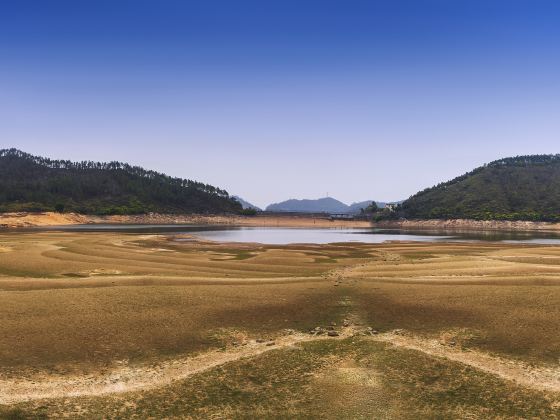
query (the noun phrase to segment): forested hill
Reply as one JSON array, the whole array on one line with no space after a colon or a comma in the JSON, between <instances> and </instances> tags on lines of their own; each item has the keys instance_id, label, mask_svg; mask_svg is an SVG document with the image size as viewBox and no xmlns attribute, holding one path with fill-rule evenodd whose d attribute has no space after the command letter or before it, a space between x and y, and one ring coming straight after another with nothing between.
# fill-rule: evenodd
<instances>
[{"instance_id":1,"label":"forested hill","mask_svg":"<svg viewBox=\"0 0 560 420\"><path fill-rule=\"evenodd\" d=\"M345 204L331 197L325 197L318 199L291 199L278 203L271 204L266 207L266 211L279 212L322 212L343 213L348 210L348 206Z\"/></svg>"},{"instance_id":2,"label":"forested hill","mask_svg":"<svg viewBox=\"0 0 560 420\"><path fill-rule=\"evenodd\" d=\"M279 212L318 212L335 213L358 214L364 209L368 207L374 200L370 200L359 202L355 202L350 205L344 203L331 197L325 197L318 199L292 199L277 203L271 204L267 206L266 211ZM378 207L382 208L386 206L386 204L378 201L376 203Z\"/></svg>"},{"instance_id":3,"label":"forested hill","mask_svg":"<svg viewBox=\"0 0 560 420\"><path fill-rule=\"evenodd\" d=\"M529 220L560 221L560 154L555 155L544 155L522 156L497 160L450 181L417 193L402 204L402 217L424 219L437 218L461 218L491 220Z\"/></svg>"},{"instance_id":4,"label":"forested hill","mask_svg":"<svg viewBox=\"0 0 560 420\"><path fill-rule=\"evenodd\" d=\"M160 173L118 162L101 163L88 161L76 162L57 160L34 156L15 149L2 149L0 153L0 211L72 211L87 214L136 214L148 212L187 213L213 213L236 212L241 210L241 205L228 195L226 191L200 182L170 177Z\"/></svg>"}]
</instances>

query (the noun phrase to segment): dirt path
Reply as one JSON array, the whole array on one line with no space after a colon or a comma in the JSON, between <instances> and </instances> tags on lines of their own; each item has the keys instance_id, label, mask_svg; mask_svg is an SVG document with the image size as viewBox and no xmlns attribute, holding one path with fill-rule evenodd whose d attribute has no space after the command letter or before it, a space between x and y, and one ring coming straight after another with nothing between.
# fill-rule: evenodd
<instances>
[{"instance_id":1,"label":"dirt path","mask_svg":"<svg viewBox=\"0 0 560 420\"><path fill-rule=\"evenodd\" d=\"M516 383L522 386L543 391L560 393L560 364L555 367L534 367L519 361L497 357L478 351L461 349L446 345L435 339L426 339L395 330L394 332L375 335L371 339L388 343L398 347L419 351L433 357L438 357L468 365L485 372ZM330 276L336 277L339 284L352 285L348 280L354 278L369 263L362 263L332 271ZM347 316L355 324L361 324L361 318L358 313L354 313ZM398 257L392 253L384 252L382 256L384 260L393 260Z\"/></svg>"},{"instance_id":2,"label":"dirt path","mask_svg":"<svg viewBox=\"0 0 560 420\"><path fill-rule=\"evenodd\" d=\"M43 399L85 396L93 396L158 388L169 384L174 381L185 379L193 375L224 364L246 358L251 358L272 350L294 346L300 343L322 339L341 339L349 337L354 333L351 329L343 329L338 337L315 336L298 333L287 335L271 341L265 342L249 341L242 345L221 351L217 350L211 351L192 357L179 358L159 363L155 365L131 366L123 365L104 375L75 376L61 375L48 375L34 376L30 378L20 378L0 379L0 404L14 404L25 401Z\"/></svg>"},{"instance_id":3,"label":"dirt path","mask_svg":"<svg viewBox=\"0 0 560 420\"><path fill-rule=\"evenodd\" d=\"M430 356L438 357L468 365L506 380L512 381L522 386L548 392L560 392L560 366L552 368L538 367L533 367L519 361L509 360L493 356L478 351L457 349L441 343L437 340L424 339L405 334L388 333L376 336L374 340L389 343L397 347L419 351Z\"/></svg>"},{"instance_id":4,"label":"dirt path","mask_svg":"<svg viewBox=\"0 0 560 420\"><path fill-rule=\"evenodd\" d=\"M192 357L184 357L166 361L153 365L128 366L124 363L109 373L102 375L79 376L45 375L23 378L0 379L0 404L14 404L31 400L85 396L95 396L158 388L221 365L242 359L254 357L269 351L296 346L300 343L326 339L330 340L343 339L358 334L363 336L369 333L362 328L351 327L341 329L339 337L316 336L299 333L288 335L266 342L249 341L242 345L221 351L217 350L211 351ZM460 350L441 344L436 340L424 339L401 333L393 332L368 337L373 340L387 343L399 347L418 351L433 357L438 357L468 365L480 370L529 388L551 392L560 392L560 368L534 368L520 362L496 357L481 352Z\"/></svg>"}]
</instances>

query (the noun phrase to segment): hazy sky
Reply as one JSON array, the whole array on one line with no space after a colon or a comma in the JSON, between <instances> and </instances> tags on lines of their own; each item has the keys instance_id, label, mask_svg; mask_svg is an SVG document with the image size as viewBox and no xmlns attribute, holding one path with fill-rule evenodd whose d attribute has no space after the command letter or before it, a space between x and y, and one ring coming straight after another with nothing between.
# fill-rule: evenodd
<instances>
[{"instance_id":1,"label":"hazy sky","mask_svg":"<svg viewBox=\"0 0 560 420\"><path fill-rule=\"evenodd\" d=\"M492 160L511 155L560 152L560 1L429 0L399 1L322 0L274 1L71 0L1 1L0 6L0 147L16 147L33 154L76 160L121 160L178 176L212 183L259 205L291 198L316 198L327 194L347 202L369 199L398 200Z\"/></svg>"}]
</instances>

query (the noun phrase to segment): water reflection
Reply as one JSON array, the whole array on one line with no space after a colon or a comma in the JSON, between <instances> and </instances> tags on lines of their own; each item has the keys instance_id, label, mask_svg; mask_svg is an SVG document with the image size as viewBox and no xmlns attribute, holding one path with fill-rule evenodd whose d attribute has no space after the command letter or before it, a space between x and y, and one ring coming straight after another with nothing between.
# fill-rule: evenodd
<instances>
[{"instance_id":1,"label":"water reflection","mask_svg":"<svg viewBox=\"0 0 560 420\"><path fill-rule=\"evenodd\" d=\"M253 242L269 244L313 243L320 244L342 242L382 243L388 241L419 241L423 242L452 241L464 242L469 241L500 241L512 243L560 244L560 234L553 232L531 231L478 231L462 229L425 229L421 230L399 229L354 228L350 229L337 228L333 229L325 228L286 228L264 227L243 227L216 225L148 225L116 224L90 224L33 228L25 229L29 231L54 231L105 232L171 234L193 234L203 239L225 242Z\"/></svg>"}]
</instances>

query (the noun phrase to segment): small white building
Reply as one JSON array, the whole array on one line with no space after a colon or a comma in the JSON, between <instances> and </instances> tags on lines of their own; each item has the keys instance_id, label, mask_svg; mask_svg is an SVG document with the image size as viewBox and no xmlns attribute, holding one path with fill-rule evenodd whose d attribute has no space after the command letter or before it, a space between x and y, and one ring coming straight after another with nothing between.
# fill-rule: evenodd
<instances>
[{"instance_id":1,"label":"small white building","mask_svg":"<svg viewBox=\"0 0 560 420\"><path fill-rule=\"evenodd\" d=\"M398 205L397 203L387 203L385 207L387 209L390 211L395 211Z\"/></svg>"}]
</instances>

